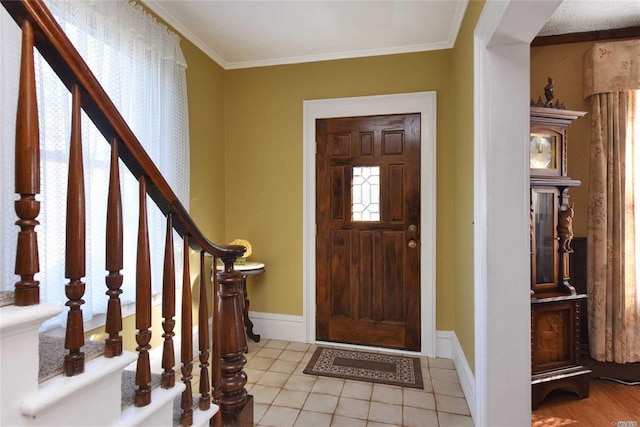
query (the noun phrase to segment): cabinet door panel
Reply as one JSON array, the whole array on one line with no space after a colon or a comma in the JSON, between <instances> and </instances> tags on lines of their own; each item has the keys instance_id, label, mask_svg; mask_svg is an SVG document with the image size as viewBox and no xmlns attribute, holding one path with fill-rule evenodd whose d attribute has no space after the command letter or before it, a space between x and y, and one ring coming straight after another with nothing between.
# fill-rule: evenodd
<instances>
[{"instance_id":1,"label":"cabinet door panel","mask_svg":"<svg viewBox=\"0 0 640 427\"><path fill-rule=\"evenodd\" d=\"M533 213L533 240L532 287L534 291L549 291L558 287L559 280L559 251L557 230L558 210L558 190L554 188L533 188L531 193Z\"/></svg>"}]
</instances>

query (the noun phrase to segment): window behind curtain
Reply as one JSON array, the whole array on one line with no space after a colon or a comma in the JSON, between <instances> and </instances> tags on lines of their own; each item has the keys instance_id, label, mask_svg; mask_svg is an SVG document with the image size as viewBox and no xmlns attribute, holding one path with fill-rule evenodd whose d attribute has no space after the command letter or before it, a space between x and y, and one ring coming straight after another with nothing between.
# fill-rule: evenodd
<instances>
[{"instance_id":1,"label":"window behind curtain","mask_svg":"<svg viewBox=\"0 0 640 427\"><path fill-rule=\"evenodd\" d=\"M189 180L188 122L186 91L186 64L179 46L179 38L136 5L122 1L108 2L47 1L48 5L72 42L83 57L131 128L184 205L188 208ZM71 97L69 92L41 57L36 52L36 73L41 143L41 212L39 218L41 225L37 227L40 250L40 272L36 277L41 283L41 301L61 304L65 302L64 256L67 167L69 152ZM110 146L83 112L82 128L87 217L87 275L83 280L87 285L82 308L85 320L106 311L105 230ZM18 28L2 8L1 51L2 140L0 159L2 179L0 191L2 195L1 264L3 270L2 289L12 289L18 277L14 274L16 238L18 229L15 225L13 159L20 33ZM121 174L124 222L124 278L122 299L125 303L135 300L135 270L138 203L138 183L121 163ZM153 293L161 291L165 219L148 198ZM66 309L60 316L45 323L43 329L61 325L66 321ZM175 239L177 267L181 266L182 240Z\"/></svg>"}]
</instances>

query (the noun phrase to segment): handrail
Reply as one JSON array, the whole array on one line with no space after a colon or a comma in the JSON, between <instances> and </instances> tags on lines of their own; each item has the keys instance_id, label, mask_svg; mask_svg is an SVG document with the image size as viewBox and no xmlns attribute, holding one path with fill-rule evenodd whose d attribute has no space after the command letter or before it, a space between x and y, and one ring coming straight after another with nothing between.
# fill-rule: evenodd
<instances>
[{"instance_id":1,"label":"handrail","mask_svg":"<svg viewBox=\"0 0 640 427\"><path fill-rule=\"evenodd\" d=\"M181 237L189 235L190 247L197 251L204 251L212 255L223 259L240 257L247 250L241 245L220 246L213 243L204 236L155 165L83 59L69 40L44 3L33 1L0 0L17 24L21 26L23 20L27 20L32 24L34 35L34 44L60 79L70 91L75 83L80 87L82 108L105 138L110 144L115 137L120 141L119 156L138 181L142 175L147 177L147 192L165 216L169 213L173 213L173 227Z\"/></svg>"}]
</instances>

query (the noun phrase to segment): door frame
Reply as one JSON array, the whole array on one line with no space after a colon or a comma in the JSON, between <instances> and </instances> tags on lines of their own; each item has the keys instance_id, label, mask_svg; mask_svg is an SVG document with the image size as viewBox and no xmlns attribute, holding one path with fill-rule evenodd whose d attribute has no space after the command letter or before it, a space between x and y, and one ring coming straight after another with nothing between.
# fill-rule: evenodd
<instances>
[{"instance_id":1,"label":"door frame","mask_svg":"<svg viewBox=\"0 0 640 427\"><path fill-rule=\"evenodd\" d=\"M399 94L311 100L303 100L303 305L303 315L306 333L306 342L316 343L316 244L315 240L316 228L316 175L315 171L316 159L316 119L327 118L394 114L421 113L420 183L421 187L421 243L420 247L421 277L421 350L418 354L429 357L435 357L436 341L435 321L436 317L436 138L436 91Z\"/></svg>"},{"instance_id":2,"label":"door frame","mask_svg":"<svg viewBox=\"0 0 640 427\"><path fill-rule=\"evenodd\" d=\"M529 179L528 157L530 81L530 43L563 0L537 1L486 1L474 32L474 266L475 403L471 412L476 426L511 425L529 425L531 421L531 402L530 291Z\"/></svg>"}]
</instances>

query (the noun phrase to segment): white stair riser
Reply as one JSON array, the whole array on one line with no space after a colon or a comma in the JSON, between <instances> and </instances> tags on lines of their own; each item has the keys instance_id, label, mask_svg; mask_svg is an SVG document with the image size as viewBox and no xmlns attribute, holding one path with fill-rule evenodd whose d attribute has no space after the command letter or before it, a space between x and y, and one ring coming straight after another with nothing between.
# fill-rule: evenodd
<instances>
[{"instance_id":1,"label":"white stair riser","mask_svg":"<svg viewBox=\"0 0 640 427\"><path fill-rule=\"evenodd\" d=\"M27 425L31 420L23 416L20 408L25 397L34 393L38 390L38 375L39 365L38 348L39 344L38 329L43 321L59 313L63 308L48 304L42 304L25 307L8 306L0 308L0 425L13 426Z\"/></svg>"},{"instance_id":2,"label":"white stair riser","mask_svg":"<svg viewBox=\"0 0 640 427\"><path fill-rule=\"evenodd\" d=\"M130 426L171 426L173 417L173 400L180 395L185 389L185 385L181 383L176 383L174 387L170 389L157 388L152 390L151 399L152 403L145 407L130 407L121 413L120 420L117 425L121 427Z\"/></svg>"},{"instance_id":3,"label":"white stair riser","mask_svg":"<svg viewBox=\"0 0 640 427\"><path fill-rule=\"evenodd\" d=\"M117 373L113 375L86 386L68 395L61 401L41 412L29 425L38 426L104 426L115 425L120 415L121 376Z\"/></svg>"},{"instance_id":4,"label":"white stair riser","mask_svg":"<svg viewBox=\"0 0 640 427\"><path fill-rule=\"evenodd\" d=\"M43 321L58 314L62 308L57 306L43 304L27 307L1 307L0 313L0 425L13 426L172 426L173 414L173 399L181 394L185 387L179 380L173 389L153 389L152 394L152 403L144 408L130 407L121 412L121 384L122 372L126 367L135 365L137 353L125 352L122 356L109 359L102 357L85 362L85 373L69 378L61 375L39 384L38 379L39 328ZM213 404L209 411L194 410L194 427L206 427L219 408Z\"/></svg>"}]
</instances>

